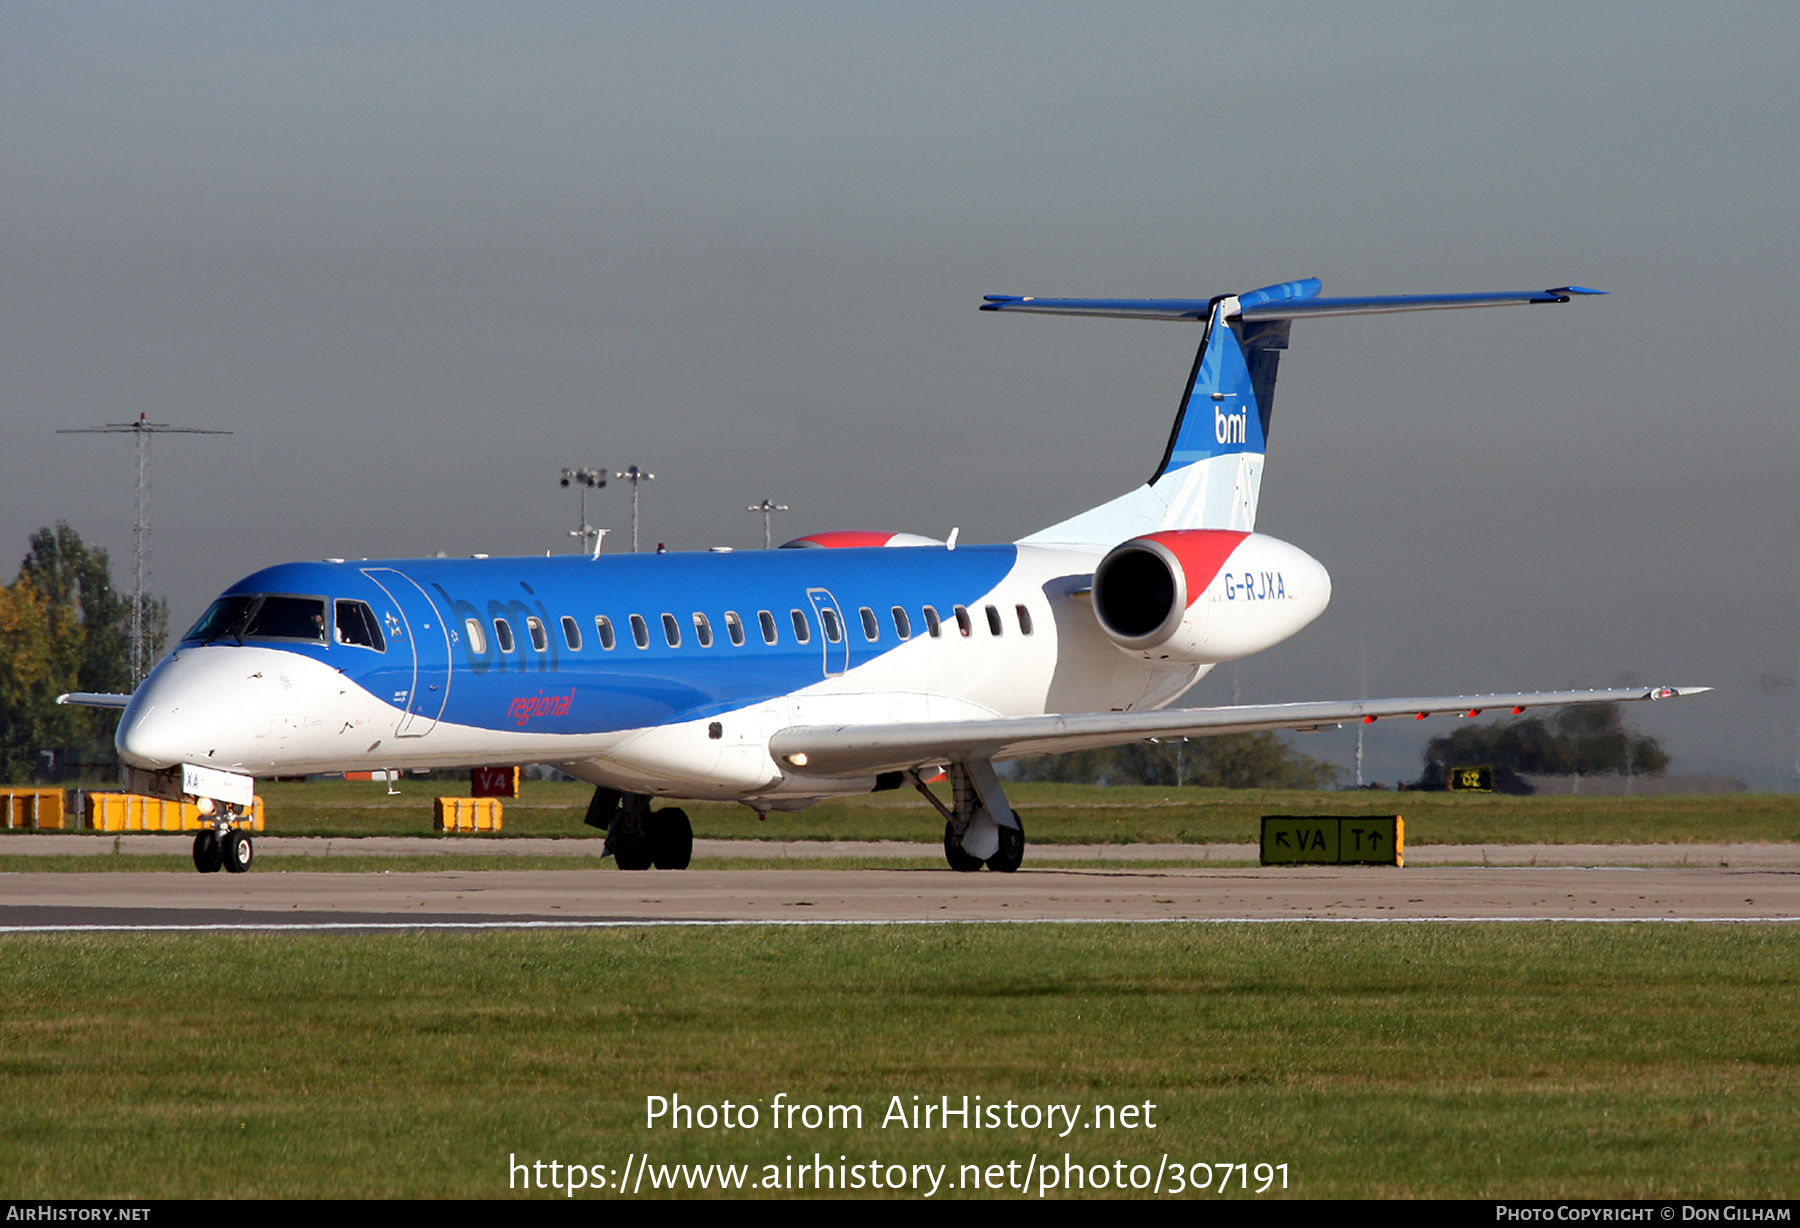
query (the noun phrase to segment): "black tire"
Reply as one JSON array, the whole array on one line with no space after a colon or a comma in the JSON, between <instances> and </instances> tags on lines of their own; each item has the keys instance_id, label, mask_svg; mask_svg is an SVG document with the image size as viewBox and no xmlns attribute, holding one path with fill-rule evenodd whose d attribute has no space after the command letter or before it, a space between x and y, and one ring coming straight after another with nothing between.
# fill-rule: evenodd
<instances>
[{"instance_id":1,"label":"black tire","mask_svg":"<svg viewBox=\"0 0 1800 1228\"><path fill-rule=\"evenodd\" d=\"M954 832L953 826L947 821L944 838L944 850L949 867L956 872L978 872L983 866L983 861L964 851Z\"/></svg>"},{"instance_id":2,"label":"black tire","mask_svg":"<svg viewBox=\"0 0 1800 1228\"><path fill-rule=\"evenodd\" d=\"M201 873L215 873L221 870L224 859L217 833L209 828L196 833L193 846L193 858L196 870Z\"/></svg>"},{"instance_id":3,"label":"black tire","mask_svg":"<svg viewBox=\"0 0 1800 1228\"><path fill-rule=\"evenodd\" d=\"M225 870L232 873L244 873L250 870L254 857L254 849L251 837L247 834L234 829L226 834L219 843Z\"/></svg>"},{"instance_id":4,"label":"black tire","mask_svg":"<svg viewBox=\"0 0 1800 1228\"><path fill-rule=\"evenodd\" d=\"M648 870L653 863L651 842L645 829L645 820L641 817L627 813L616 816L611 823L607 840L607 850L612 854L618 869L632 871Z\"/></svg>"},{"instance_id":5,"label":"black tire","mask_svg":"<svg viewBox=\"0 0 1800 1228\"><path fill-rule=\"evenodd\" d=\"M654 868L668 870L685 870L692 860L693 836L690 818L681 808L667 808L653 813L650 817L649 847Z\"/></svg>"},{"instance_id":6,"label":"black tire","mask_svg":"<svg viewBox=\"0 0 1800 1228\"><path fill-rule=\"evenodd\" d=\"M987 860L986 865L992 871L1009 873L1021 868L1026 843L1021 821L1019 828L999 827L999 850ZM1014 819L1019 818L1015 810Z\"/></svg>"}]
</instances>

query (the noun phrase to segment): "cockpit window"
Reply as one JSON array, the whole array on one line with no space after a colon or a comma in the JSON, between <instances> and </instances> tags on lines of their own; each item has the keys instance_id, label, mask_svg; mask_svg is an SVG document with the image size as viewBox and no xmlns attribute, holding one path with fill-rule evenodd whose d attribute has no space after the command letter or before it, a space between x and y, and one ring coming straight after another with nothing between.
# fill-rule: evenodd
<instances>
[{"instance_id":1,"label":"cockpit window","mask_svg":"<svg viewBox=\"0 0 1800 1228\"><path fill-rule=\"evenodd\" d=\"M327 637L324 598L281 595L255 596L230 596L219 598L183 640L188 641L197 639L209 643L224 638L247 639L277 639L324 643Z\"/></svg>"},{"instance_id":2,"label":"cockpit window","mask_svg":"<svg viewBox=\"0 0 1800 1228\"><path fill-rule=\"evenodd\" d=\"M385 641L378 622L371 608L365 602L350 600L337 600L334 607L336 638L338 643L367 647L379 652L385 652Z\"/></svg>"},{"instance_id":3,"label":"cockpit window","mask_svg":"<svg viewBox=\"0 0 1800 1228\"><path fill-rule=\"evenodd\" d=\"M243 633L246 638L270 638L305 640L323 643L326 639L325 606L323 599L285 596L266 596L252 615Z\"/></svg>"},{"instance_id":4,"label":"cockpit window","mask_svg":"<svg viewBox=\"0 0 1800 1228\"><path fill-rule=\"evenodd\" d=\"M231 633L258 599L252 596L225 596L215 600L193 627L185 635L182 642L197 640L210 641Z\"/></svg>"}]
</instances>

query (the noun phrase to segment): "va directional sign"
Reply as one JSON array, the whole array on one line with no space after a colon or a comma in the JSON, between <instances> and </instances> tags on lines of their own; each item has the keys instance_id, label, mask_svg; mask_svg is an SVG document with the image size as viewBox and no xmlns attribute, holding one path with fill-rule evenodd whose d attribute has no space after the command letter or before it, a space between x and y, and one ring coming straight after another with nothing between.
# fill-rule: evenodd
<instances>
[{"instance_id":1,"label":"va directional sign","mask_svg":"<svg viewBox=\"0 0 1800 1228\"><path fill-rule=\"evenodd\" d=\"M1338 864L1403 865L1403 818L1396 816L1263 816L1261 834L1261 864L1266 865Z\"/></svg>"}]
</instances>

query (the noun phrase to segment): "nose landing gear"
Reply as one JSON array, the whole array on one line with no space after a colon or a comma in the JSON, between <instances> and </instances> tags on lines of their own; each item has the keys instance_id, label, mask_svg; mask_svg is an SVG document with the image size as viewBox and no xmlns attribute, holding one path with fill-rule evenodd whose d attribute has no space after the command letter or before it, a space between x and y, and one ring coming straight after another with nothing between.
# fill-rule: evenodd
<instances>
[{"instance_id":1,"label":"nose landing gear","mask_svg":"<svg viewBox=\"0 0 1800 1228\"><path fill-rule=\"evenodd\" d=\"M234 824L244 820L230 806L215 804L214 816L209 816L210 826L196 833L193 845L193 858L196 870L201 873L215 873L223 869L232 873L244 873L250 869L255 856L253 841L249 833L238 829Z\"/></svg>"}]
</instances>

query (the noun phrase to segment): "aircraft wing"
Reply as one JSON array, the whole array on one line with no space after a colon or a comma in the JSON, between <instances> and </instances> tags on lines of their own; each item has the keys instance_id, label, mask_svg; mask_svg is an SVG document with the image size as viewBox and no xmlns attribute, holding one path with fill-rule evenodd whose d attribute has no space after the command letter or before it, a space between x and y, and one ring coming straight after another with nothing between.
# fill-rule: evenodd
<instances>
[{"instance_id":1,"label":"aircraft wing","mask_svg":"<svg viewBox=\"0 0 1800 1228\"><path fill-rule=\"evenodd\" d=\"M1312 730L1393 717L1421 718L1438 712L1476 715L1485 710L1521 712L1527 708L1669 699L1705 692L1708 687L1595 690L1232 706L1128 712L1099 712L937 723L797 726L778 731L771 737L770 752L787 768L807 775L844 776L908 769L971 759L1003 760L1116 745L1155 738L1197 737L1280 730Z\"/></svg>"},{"instance_id":2,"label":"aircraft wing","mask_svg":"<svg viewBox=\"0 0 1800 1228\"><path fill-rule=\"evenodd\" d=\"M127 694L76 692L59 695L56 702L60 705L69 705L119 710L123 710L130 702L132 696Z\"/></svg>"}]
</instances>

